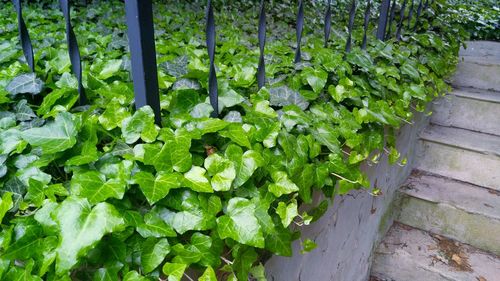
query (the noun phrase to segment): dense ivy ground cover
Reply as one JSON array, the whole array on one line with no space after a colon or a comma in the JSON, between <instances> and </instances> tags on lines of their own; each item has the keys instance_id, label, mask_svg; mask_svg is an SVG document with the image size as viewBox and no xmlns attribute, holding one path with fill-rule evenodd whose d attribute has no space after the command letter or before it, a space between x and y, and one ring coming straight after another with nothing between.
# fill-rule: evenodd
<instances>
[{"instance_id":1,"label":"dense ivy ground cover","mask_svg":"<svg viewBox=\"0 0 500 281\"><path fill-rule=\"evenodd\" d=\"M454 0L450 1L454 4L455 13L450 13L452 20L462 25L471 34L471 39L478 40L489 40L500 41L500 2L496 0L477 0L473 1L469 0Z\"/></svg>"},{"instance_id":2,"label":"dense ivy ground cover","mask_svg":"<svg viewBox=\"0 0 500 281\"><path fill-rule=\"evenodd\" d=\"M332 35L328 47L324 47L321 18L325 7L307 2L302 63L294 64L294 5L276 0L268 6L267 85L258 92L255 78L258 56L256 20L258 11L256 3L224 4L216 1L218 39L216 61L220 92L220 119L209 118L211 111L207 94L208 58L204 42L204 12L202 3L182 1L161 1L155 7L155 21L161 95L162 127L155 126L150 107L134 110L123 3L118 1L99 1L84 8L75 9L72 15L83 59L85 85L90 105L77 107L77 82L70 72L70 64L65 43L63 20L57 5L32 4L23 10L35 50L36 74L30 73L19 46L15 13L11 4L2 5L0 23L0 242L0 280L179 280L183 278L205 280L265 280L262 263L271 254L291 256L291 242L300 237L300 227L318 219L328 207L328 198L310 205L301 213L297 207L303 203L312 203L313 193L320 192L329 197L362 188L371 193L369 180L359 169L363 160L374 164L387 153L392 163L405 164L395 147L394 133L402 124L411 123L413 110L422 111L428 101L449 89L443 79L453 71L463 31L447 22L448 6L442 1L436 1L423 13L415 32L405 24L403 40L376 41L371 34L376 26L370 25L369 46L365 52L356 47L348 54L344 54L346 6L339 5L334 14ZM362 15L358 12L353 44L360 46ZM303 251L313 250L314 242L302 237ZM371 22L377 21L374 8Z\"/></svg>"}]
</instances>

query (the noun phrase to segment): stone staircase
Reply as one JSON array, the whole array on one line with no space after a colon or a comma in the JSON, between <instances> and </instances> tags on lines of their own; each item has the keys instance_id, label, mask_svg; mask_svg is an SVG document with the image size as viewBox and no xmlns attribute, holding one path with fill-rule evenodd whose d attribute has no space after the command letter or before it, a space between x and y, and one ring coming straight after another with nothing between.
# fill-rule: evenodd
<instances>
[{"instance_id":1,"label":"stone staircase","mask_svg":"<svg viewBox=\"0 0 500 281\"><path fill-rule=\"evenodd\" d=\"M434 104L431 123L420 136L416 167L404 186L398 192L398 199L394 224L376 250L372 267L372 280L389 281L500 281L500 43L486 42L470 42L467 49L460 52L461 59L452 83L454 90Z\"/></svg>"}]
</instances>

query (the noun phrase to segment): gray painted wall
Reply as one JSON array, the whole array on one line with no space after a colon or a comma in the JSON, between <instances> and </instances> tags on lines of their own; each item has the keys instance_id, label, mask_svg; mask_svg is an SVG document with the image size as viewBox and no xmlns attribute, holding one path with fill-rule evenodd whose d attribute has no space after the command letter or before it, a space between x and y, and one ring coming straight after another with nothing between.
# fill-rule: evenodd
<instances>
[{"instance_id":1,"label":"gray painted wall","mask_svg":"<svg viewBox=\"0 0 500 281\"><path fill-rule=\"evenodd\" d=\"M373 184L375 184L384 193L376 198L365 191L354 191L347 195L335 197L333 204L321 219L309 226L302 227L302 237L311 239L317 243L318 247L308 254L300 254L301 244L297 241L293 244L294 253L293 258L274 256L266 264L267 276L269 281L363 281L368 279L371 262L371 253L392 223L391 203L396 191L407 178L414 164L414 157L418 142L418 133L428 124L428 117L423 114L416 114L414 124L405 126L398 132L397 143L399 151L408 158L407 166L389 165L385 156L377 165L363 167Z\"/></svg>"}]
</instances>

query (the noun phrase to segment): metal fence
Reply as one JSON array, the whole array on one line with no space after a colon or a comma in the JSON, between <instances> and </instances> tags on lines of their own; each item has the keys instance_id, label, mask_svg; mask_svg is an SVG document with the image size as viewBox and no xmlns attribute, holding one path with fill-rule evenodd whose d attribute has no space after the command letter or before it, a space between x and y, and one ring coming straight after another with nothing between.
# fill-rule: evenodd
<instances>
[{"instance_id":1,"label":"metal fence","mask_svg":"<svg viewBox=\"0 0 500 281\"><path fill-rule=\"evenodd\" d=\"M160 104L155 47L152 0L125 0L126 18L131 59L132 76L135 96L135 107L139 108L148 105L152 108L155 114L155 121L159 126L161 122ZM376 39L384 41L394 37L399 41L407 19L406 29L415 32L417 29L422 12L427 9L430 4L429 0L411 0L408 6L408 0L381 0L379 6ZM212 117L218 117L218 88L215 64L216 44L214 8L212 0L207 0L206 9L206 42L209 59L209 71L208 92L213 110ZM69 0L59 0L61 10L65 19L67 44L73 73L78 81L78 91L80 98L80 106L88 103L82 81L82 72L81 59L77 41L71 24L70 5ZM259 9L258 28L259 49L260 51L257 75L259 89L265 85L266 78L265 72L266 16L266 4L272 1L261 0ZM22 13L22 0L13 0L17 15L19 35L26 62L34 73L35 67L32 43ZM297 5L296 32L295 64L302 60L301 45L304 22L304 10L308 1L298 0ZM348 36L345 48L346 53L352 50L352 36L358 4L356 0L351 0L349 7ZM324 21L324 44L327 48L331 30L332 12L332 0L327 0ZM373 4L371 0L366 0L365 3L362 48L366 50L371 11ZM395 22L395 11L399 6L399 20ZM394 22L396 23L396 31L394 35L392 29ZM410 26L414 13L415 21L414 25ZM406 19L405 17L407 6L409 10Z\"/></svg>"}]
</instances>

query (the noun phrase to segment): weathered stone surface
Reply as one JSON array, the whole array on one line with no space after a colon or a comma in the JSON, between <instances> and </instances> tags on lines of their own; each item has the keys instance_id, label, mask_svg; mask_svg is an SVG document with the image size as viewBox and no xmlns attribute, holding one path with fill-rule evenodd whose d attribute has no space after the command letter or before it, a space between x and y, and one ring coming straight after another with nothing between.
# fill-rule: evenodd
<instances>
[{"instance_id":1,"label":"weathered stone surface","mask_svg":"<svg viewBox=\"0 0 500 281\"><path fill-rule=\"evenodd\" d=\"M487 155L493 155L500 156L500 136L485 134L464 129L440 126L436 125L429 125L420 135L421 139L428 141L465 149Z\"/></svg>"},{"instance_id":2,"label":"weathered stone surface","mask_svg":"<svg viewBox=\"0 0 500 281\"><path fill-rule=\"evenodd\" d=\"M447 128L439 126L434 126L421 135L421 148L417 157L418 161L416 167L421 170L466 182L498 190L500 190L500 154L499 145L500 137L496 136L463 130L455 128Z\"/></svg>"},{"instance_id":3,"label":"weathered stone surface","mask_svg":"<svg viewBox=\"0 0 500 281\"><path fill-rule=\"evenodd\" d=\"M434 106L433 114L431 118L432 123L441 125L467 129L496 135L500 135L500 93L491 92L470 88L462 88L460 89L455 89L452 93L434 102Z\"/></svg>"},{"instance_id":4,"label":"weathered stone surface","mask_svg":"<svg viewBox=\"0 0 500 281\"><path fill-rule=\"evenodd\" d=\"M482 89L491 89L496 91L500 91L500 55L498 50L500 50L500 43L496 42L482 41L478 41L474 42L469 42L467 50L462 49L460 53L460 63L458 64L456 73L453 78L453 85L461 87L472 87Z\"/></svg>"},{"instance_id":5,"label":"weathered stone surface","mask_svg":"<svg viewBox=\"0 0 500 281\"><path fill-rule=\"evenodd\" d=\"M500 273L500 259L496 256L475 249L467 245L403 225L395 224L388 233L384 240L377 249L372 274L373 276L382 280L409 281L459 281L498 280Z\"/></svg>"},{"instance_id":6,"label":"weathered stone surface","mask_svg":"<svg viewBox=\"0 0 500 281\"><path fill-rule=\"evenodd\" d=\"M493 235L500 233L500 192L437 176L415 173L400 190L400 212L397 221L420 229L440 234L471 245L480 249L500 255L500 235Z\"/></svg>"}]
</instances>

